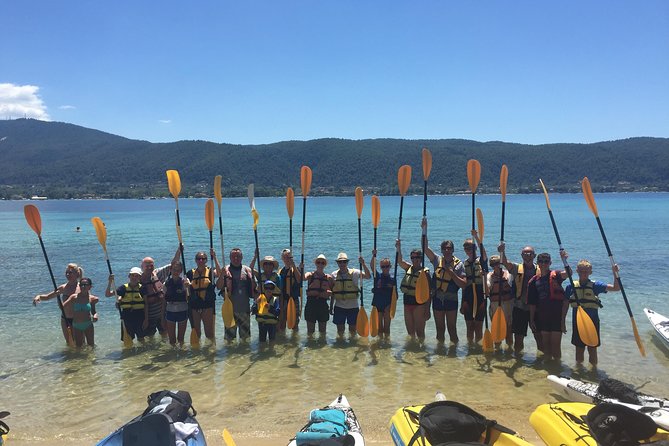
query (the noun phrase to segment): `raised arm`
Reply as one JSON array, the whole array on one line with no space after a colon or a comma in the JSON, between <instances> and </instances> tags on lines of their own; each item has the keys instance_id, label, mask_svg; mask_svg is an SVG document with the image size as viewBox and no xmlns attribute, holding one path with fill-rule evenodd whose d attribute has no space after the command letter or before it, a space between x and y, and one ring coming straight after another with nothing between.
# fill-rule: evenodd
<instances>
[{"instance_id":1,"label":"raised arm","mask_svg":"<svg viewBox=\"0 0 669 446\"><path fill-rule=\"evenodd\" d=\"M424 217L422 221L421 225L424 230L425 234L425 244L424 248L426 256L427 256L432 264L435 260L436 255L433 251L429 246L427 231L427 227L428 225L427 221L427 217Z\"/></svg>"}]
</instances>

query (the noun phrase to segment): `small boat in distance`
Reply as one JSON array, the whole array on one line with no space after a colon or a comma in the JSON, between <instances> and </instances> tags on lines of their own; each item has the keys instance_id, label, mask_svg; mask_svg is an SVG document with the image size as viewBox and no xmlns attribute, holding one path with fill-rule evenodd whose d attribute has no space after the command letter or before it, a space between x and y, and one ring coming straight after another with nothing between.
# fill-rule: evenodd
<instances>
[{"instance_id":1,"label":"small boat in distance","mask_svg":"<svg viewBox=\"0 0 669 446\"><path fill-rule=\"evenodd\" d=\"M30 200L47 200L47 198L46 196L42 196L34 195L32 196L31 196Z\"/></svg>"}]
</instances>

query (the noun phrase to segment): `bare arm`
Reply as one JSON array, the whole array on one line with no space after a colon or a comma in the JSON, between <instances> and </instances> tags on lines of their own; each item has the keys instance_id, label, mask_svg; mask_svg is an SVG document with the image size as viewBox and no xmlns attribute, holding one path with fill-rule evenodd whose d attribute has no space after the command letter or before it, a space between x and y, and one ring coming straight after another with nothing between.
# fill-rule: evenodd
<instances>
[{"instance_id":1,"label":"bare arm","mask_svg":"<svg viewBox=\"0 0 669 446\"><path fill-rule=\"evenodd\" d=\"M365 262L363 257L361 257L360 256L359 261L363 268L363 272L362 277L364 279L369 279L371 276L370 271L368 267Z\"/></svg>"},{"instance_id":2,"label":"bare arm","mask_svg":"<svg viewBox=\"0 0 669 446\"><path fill-rule=\"evenodd\" d=\"M396 240L396 248L398 256L398 265L402 267L402 269L406 271L411 265L411 264L403 260L402 256L401 247L401 242L398 238L398 240Z\"/></svg>"},{"instance_id":3,"label":"bare arm","mask_svg":"<svg viewBox=\"0 0 669 446\"><path fill-rule=\"evenodd\" d=\"M607 291L619 291L620 289L620 284L618 279L618 274L619 268L617 264L612 265L613 279L613 284L607 284Z\"/></svg>"}]
</instances>

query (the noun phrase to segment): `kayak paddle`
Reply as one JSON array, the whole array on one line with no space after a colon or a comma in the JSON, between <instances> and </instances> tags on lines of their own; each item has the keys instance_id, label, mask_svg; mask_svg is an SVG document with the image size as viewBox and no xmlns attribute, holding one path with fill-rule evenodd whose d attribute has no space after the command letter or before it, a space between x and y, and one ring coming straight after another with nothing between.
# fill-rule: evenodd
<instances>
[{"instance_id":1,"label":"kayak paddle","mask_svg":"<svg viewBox=\"0 0 669 446\"><path fill-rule=\"evenodd\" d=\"M473 231L475 228L475 200L476 190L478 186L480 179L481 171L481 167L479 161L474 159L470 159L467 164L467 175L470 188L472 195L472 222L471 227ZM474 286L473 307L472 311L474 319L476 317L478 304L476 292Z\"/></svg>"},{"instance_id":2,"label":"kayak paddle","mask_svg":"<svg viewBox=\"0 0 669 446\"><path fill-rule=\"evenodd\" d=\"M356 323L356 330L359 336L364 337L369 337L369 323L363 300L364 293L363 286L363 270L362 263L360 263L359 289L360 291L360 310L357 316ZM359 257L362 257L361 225L361 216L364 202L363 199L363 191L361 187L356 187L355 192L355 199L358 224L358 235Z\"/></svg>"},{"instance_id":3,"label":"kayak paddle","mask_svg":"<svg viewBox=\"0 0 669 446\"><path fill-rule=\"evenodd\" d=\"M500 343L506 338L507 326L506 318L502 308L502 301L501 297L503 273L500 266L500 273L498 283L498 306L492 318L492 335L494 343ZM502 198L501 225L500 243L504 242L505 207L505 201L508 177L508 170L506 165L503 165L500 173L500 190ZM501 252L500 254L500 262L501 260Z\"/></svg>"},{"instance_id":4,"label":"kayak paddle","mask_svg":"<svg viewBox=\"0 0 669 446\"><path fill-rule=\"evenodd\" d=\"M257 211L255 206L254 189L254 185L252 182L248 187L247 193L253 219L253 226L255 242L255 255L257 260L258 274L260 285L260 294L263 295L263 288L261 266L260 264L261 260L259 251L259 247L257 227L259 219L259 215Z\"/></svg>"},{"instance_id":5,"label":"kayak paddle","mask_svg":"<svg viewBox=\"0 0 669 446\"><path fill-rule=\"evenodd\" d=\"M398 223L398 234L397 239L400 240L403 206L404 197L410 185L411 179L411 166L407 165L402 165L398 171L398 188L401 196L400 203L400 207ZM391 318L394 318L396 312L397 298L398 300L397 291L397 272L399 257L399 250L396 250L394 273L395 284L393 288L391 301L390 314Z\"/></svg>"},{"instance_id":6,"label":"kayak paddle","mask_svg":"<svg viewBox=\"0 0 669 446\"><path fill-rule=\"evenodd\" d=\"M429 283L426 271L424 271L424 267L426 232L427 229L423 228L421 239L421 250L422 254L421 267L422 267L417 280L415 291L415 296L417 304L423 304L429 301L430 295ZM430 151L426 148L423 148L422 153L422 162L424 183L423 206L423 218L426 218L427 190L427 185L432 166L432 159Z\"/></svg>"},{"instance_id":7,"label":"kayak paddle","mask_svg":"<svg viewBox=\"0 0 669 446\"><path fill-rule=\"evenodd\" d=\"M380 201L377 195L372 195L372 221L374 233L373 244L375 252L377 248L377 230L380 219ZM372 309L370 315L370 332L371 336L375 337L378 335L379 321L378 309L372 305ZM372 271L374 283L376 287L376 281L378 278L375 271Z\"/></svg>"},{"instance_id":8,"label":"kayak paddle","mask_svg":"<svg viewBox=\"0 0 669 446\"><path fill-rule=\"evenodd\" d=\"M303 198L302 221L302 233L301 256L301 274L302 282L304 279L304 259L305 237L306 211L307 196L308 196L311 186L312 180L312 170L307 166L302 166L300 171L301 189ZM301 282L300 293L300 314L302 314L304 304L303 287Z\"/></svg>"},{"instance_id":9,"label":"kayak paddle","mask_svg":"<svg viewBox=\"0 0 669 446\"><path fill-rule=\"evenodd\" d=\"M31 228L37 235L48 269L53 286L55 291L58 292L58 287L56 283L44 244L41 236L42 228L41 216L37 207L33 205L24 205L24 214L27 222ZM64 309L60 294L56 294L56 299L62 315L66 322L68 333L68 337L67 344L74 347L74 340L72 334L72 325L65 316Z\"/></svg>"},{"instance_id":10,"label":"kayak paddle","mask_svg":"<svg viewBox=\"0 0 669 446\"><path fill-rule=\"evenodd\" d=\"M611 264L614 269L614 274L620 288L632 325L633 331L638 348L642 356L645 357L645 349L640 337L638 331L633 314L620 277L618 272L615 268L615 262L602 225L588 178L584 177L582 184L582 189L589 208L595 217L601 234L610 260Z\"/></svg>"},{"instance_id":11,"label":"kayak paddle","mask_svg":"<svg viewBox=\"0 0 669 446\"><path fill-rule=\"evenodd\" d=\"M576 318L578 334L583 343L588 346L597 346L599 343L599 337L597 333L596 328L591 318L585 311L581 305L578 297L571 273L571 270L568 265L567 261L564 257L560 256L561 257L570 282L577 306L577 313ZM550 218L558 244L560 252L564 251L558 231L551 208L548 193L543 181L539 179L545 197L546 203Z\"/></svg>"},{"instance_id":12,"label":"kayak paddle","mask_svg":"<svg viewBox=\"0 0 669 446\"><path fill-rule=\"evenodd\" d=\"M228 292L226 286L226 279L223 282L223 299L224 299L221 310L221 313L225 328L231 328L235 326L235 323L233 311L233 306ZM222 175L216 175L214 183L214 193L217 203L218 210L219 230L221 242L221 254L225 259L224 240L221 210L222 202L222 194L221 187ZM225 273L225 267L222 268L222 273Z\"/></svg>"},{"instance_id":13,"label":"kayak paddle","mask_svg":"<svg viewBox=\"0 0 669 446\"><path fill-rule=\"evenodd\" d=\"M488 327L488 316L484 305L484 311L485 329L482 341L483 352L489 352L493 351L493 337ZM480 243L480 252L483 252L484 224L484 218L481 209L477 208L476 213L478 224L478 232ZM482 273L482 281L484 293L483 299L485 303L485 297L488 296L487 283L487 272L481 263ZM474 295L476 295L476 289L475 284L473 284L474 290Z\"/></svg>"},{"instance_id":14,"label":"kayak paddle","mask_svg":"<svg viewBox=\"0 0 669 446\"><path fill-rule=\"evenodd\" d=\"M291 257L293 254L293 230L294 200L294 190L289 186L286 192L286 207L289 218L289 246L291 253ZM286 311L286 325L288 329L294 329L297 322L296 306L293 296L289 295ZM292 288L292 284L286 284L285 288L287 293L291 293ZM292 274L290 270L286 273L286 279L288 280ZM292 277L289 279L292 281Z\"/></svg>"}]
</instances>

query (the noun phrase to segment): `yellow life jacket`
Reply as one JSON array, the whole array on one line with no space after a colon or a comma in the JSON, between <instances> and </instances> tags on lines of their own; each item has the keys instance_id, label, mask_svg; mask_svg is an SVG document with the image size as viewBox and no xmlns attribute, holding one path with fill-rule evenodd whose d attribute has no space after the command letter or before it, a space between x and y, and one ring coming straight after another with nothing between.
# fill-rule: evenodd
<instances>
[{"instance_id":1,"label":"yellow life jacket","mask_svg":"<svg viewBox=\"0 0 669 446\"><path fill-rule=\"evenodd\" d=\"M145 306L144 297L140 293L141 284L139 284L135 287L131 287L129 283L124 284L125 293L121 298L119 306L121 310L143 310Z\"/></svg>"},{"instance_id":2,"label":"yellow life jacket","mask_svg":"<svg viewBox=\"0 0 669 446\"><path fill-rule=\"evenodd\" d=\"M405 296L410 296L415 297L415 289L417 280L422 270L429 272L427 268L418 269L417 271L413 272L413 266L410 266L406 271L406 273L400 285L401 290Z\"/></svg>"},{"instance_id":3,"label":"yellow life jacket","mask_svg":"<svg viewBox=\"0 0 669 446\"><path fill-rule=\"evenodd\" d=\"M467 286L472 285L472 282L477 285L483 285L483 274L481 265L479 259L475 259L473 263L468 259L464 261L464 266L467 279Z\"/></svg>"},{"instance_id":4,"label":"yellow life jacket","mask_svg":"<svg viewBox=\"0 0 669 446\"><path fill-rule=\"evenodd\" d=\"M274 307L277 297L273 295L267 300L267 295L263 294L259 297L259 301L257 305L258 309L256 319L258 323L271 324L277 324L279 317L269 312L269 307Z\"/></svg>"},{"instance_id":5,"label":"yellow life jacket","mask_svg":"<svg viewBox=\"0 0 669 446\"><path fill-rule=\"evenodd\" d=\"M517 265L517 273L514 279L515 296L518 300L521 297L523 289L524 266L523 262ZM534 264L535 272L532 276L536 274L538 270L538 266Z\"/></svg>"},{"instance_id":6,"label":"yellow life jacket","mask_svg":"<svg viewBox=\"0 0 669 446\"><path fill-rule=\"evenodd\" d=\"M332 291L334 297L341 299L355 299L358 297L359 289L357 285L353 281L352 269L348 269L348 276L344 277L338 272Z\"/></svg>"},{"instance_id":7,"label":"yellow life jacket","mask_svg":"<svg viewBox=\"0 0 669 446\"><path fill-rule=\"evenodd\" d=\"M585 284L581 286L578 280L574 280L574 291L577 295L579 302L583 308L597 309L603 307L597 295L595 295L593 288L594 284L591 280L587 280ZM576 300L573 295L569 297L570 303L572 307L577 307Z\"/></svg>"},{"instance_id":8,"label":"yellow life jacket","mask_svg":"<svg viewBox=\"0 0 669 446\"><path fill-rule=\"evenodd\" d=\"M200 274L199 270L197 268L191 270L192 278L191 283L192 295L196 296L204 300L209 296L215 297L214 285L212 282L212 276L210 267L205 267L204 274Z\"/></svg>"},{"instance_id":9,"label":"yellow life jacket","mask_svg":"<svg viewBox=\"0 0 669 446\"><path fill-rule=\"evenodd\" d=\"M443 256L439 259L439 264L435 270L434 278L435 282L435 288L444 292L448 291L449 286L452 281L451 277L447 278L446 275L447 268L444 265L444 261ZM461 263L460 259L454 256L453 259L453 268L454 268ZM457 284L455 290L457 292ZM450 290L453 290L452 286Z\"/></svg>"},{"instance_id":10,"label":"yellow life jacket","mask_svg":"<svg viewBox=\"0 0 669 446\"><path fill-rule=\"evenodd\" d=\"M280 297L282 292L280 286L279 286L281 281L279 276L274 270L268 277L263 271L260 276L261 282L264 287L264 283L266 280L270 280L275 283L275 287L272 294L276 297Z\"/></svg>"}]
</instances>

